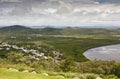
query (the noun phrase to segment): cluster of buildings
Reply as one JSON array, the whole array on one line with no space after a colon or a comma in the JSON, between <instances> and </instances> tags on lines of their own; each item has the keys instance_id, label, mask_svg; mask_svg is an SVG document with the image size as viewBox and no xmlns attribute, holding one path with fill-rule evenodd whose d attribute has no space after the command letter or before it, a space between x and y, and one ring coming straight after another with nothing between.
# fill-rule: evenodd
<instances>
[{"instance_id":1,"label":"cluster of buildings","mask_svg":"<svg viewBox=\"0 0 120 79\"><path fill-rule=\"evenodd\" d=\"M21 47L19 47L16 45L11 45L7 43L0 43L0 50L7 50L8 51L13 49L21 51L25 53L32 54L33 58L33 59L38 60L40 60L41 57L47 60L48 58L48 56L45 56L45 53L40 52L37 50L33 49L29 49ZM53 57L56 62L57 60L57 62L61 60L61 58L63 55L63 54L57 51L52 51L53 55L55 56Z\"/></svg>"},{"instance_id":2,"label":"cluster of buildings","mask_svg":"<svg viewBox=\"0 0 120 79\"><path fill-rule=\"evenodd\" d=\"M48 58L47 55L46 57L44 53L40 53L38 50L32 49L28 49L21 47L15 46L17 45L12 45L5 43L1 43L0 46L0 50L4 50L3 49L7 50L11 50L11 48L14 49L19 50L25 53L31 53L32 54L34 59L39 60L40 57L42 57L46 59Z\"/></svg>"}]
</instances>

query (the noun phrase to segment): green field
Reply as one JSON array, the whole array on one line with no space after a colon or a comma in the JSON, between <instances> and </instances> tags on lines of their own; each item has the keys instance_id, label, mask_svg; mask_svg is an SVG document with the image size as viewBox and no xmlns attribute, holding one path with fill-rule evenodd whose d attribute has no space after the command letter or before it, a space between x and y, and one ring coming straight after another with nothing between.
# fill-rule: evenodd
<instances>
[{"instance_id":1,"label":"green field","mask_svg":"<svg viewBox=\"0 0 120 79\"><path fill-rule=\"evenodd\" d=\"M120 79L113 75L106 76L94 74L90 74L86 73L87 74L73 73L56 73L56 75L54 71L54 74L50 73L53 75L45 75L45 73L38 74L34 73L26 72L17 72L15 71L2 68L0 68L0 79L95 79L99 77L99 78L102 77L102 79Z\"/></svg>"},{"instance_id":2,"label":"green field","mask_svg":"<svg viewBox=\"0 0 120 79\"><path fill-rule=\"evenodd\" d=\"M95 28L91 29L87 28L60 28L62 29L54 28L46 28L36 29L28 28L21 26L14 26L10 27L0 28L0 46L1 44L0 51L0 67L3 68L7 68L5 69L0 69L0 79L27 79L27 77L30 79L58 79L60 78L56 76L64 76L65 78L69 78L80 77L77 79L95 79L93 77L100 76L104 79L116 79L118 78L113 75L120 77L120 64L119 62L111 61L91 61L86 58L83 54L86 50L96 47L110 45L116 44L120 44L119 29L105 29ZM14 68L19 70L20 72L12 72L8 70L6 70L10 68ZM34 71L38 73L39 74L25 73L21 73L25 70L28 70L29 72ZM51 75L46 77L46 76L41 73L42 71L46 71ZM28 53L20 50L33 50L37 51L37 53L33 51ZM11 46L1 46L5 44L4 43ZM44 56L40 56L41 53L44 53ZM85 76L85 78L81 78L81 75ZM19 47L16 49L12 47L17 47L15 46ZM88 78L91 77L92 73L92 77L93 78ZM18 49L18 48L22 48L23 49ZM46 57L48 58L46 60L45 56ZM90 73L91 74L86 74L86 73ZM58 53L53 53L56 52ZM111 75L113 76L108 76Z\"/></svg>"},{"instance_id":3,"label":"green field","mask_svg":"<svg viewBox=\"0 0 120 79\"><path fill-rule=\"evenodd\" d=\"M55 76L47 76L40 74L26 73L20 72L16 72L5 69L0 69L0 79L63 79ZM66 77L66 79L67 79L67 78Z\"/></svg>"}]
</instances>

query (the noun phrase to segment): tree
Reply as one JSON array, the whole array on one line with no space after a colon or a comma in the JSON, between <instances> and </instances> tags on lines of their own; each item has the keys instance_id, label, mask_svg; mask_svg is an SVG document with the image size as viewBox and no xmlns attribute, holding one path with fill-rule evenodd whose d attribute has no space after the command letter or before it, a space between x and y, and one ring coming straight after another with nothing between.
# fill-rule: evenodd
<instances>
[{"instance_id":1,"label":"tree","mask_svg":"<svg viewBox=\"0 0 120 79\"><path fill-rule=\"evenodd\" d=\"M63 72L67 72L71 71L72 72L76 72L77 70L77 66L75 65L77 65L74 61L70 59L67 59L61 63L60 66L60 67Z\"/></svg>"},{"instance_id":2,"label":"tree","mask_svg":"<svg viewBox=\"0 0 120 79\"><path fill-rule=\"evenodd\" d=\"M120 63L116 63L118 64L113 65L111 69L111 74L113 74L119 77L120 77Z\"/></svg>"},{"instance_id":3,"label":"tree","mask_svg":"<svg viewBox=\"0 0 120 79\"><path fill-rule=\"evenodd\" d=\"M20 53L13 52L9 53L6 55L8 60L14 63L17 63L22 62L20 61L23 56L23 53Z\"/></svg>"},{"instance_id":4,"label":"tree","mask_svg":"<svg viewBox=\"0 0 120 79\"><path fill-rule=\"evenodd\" d=\"M6 55L8 60L12 62L13 63L17 64L20 63L31 64L31 63L33 59L31 55L29 55L25 56L23 53L19 52L13 52L9 53Z\"/></svg>"}]
</instances>

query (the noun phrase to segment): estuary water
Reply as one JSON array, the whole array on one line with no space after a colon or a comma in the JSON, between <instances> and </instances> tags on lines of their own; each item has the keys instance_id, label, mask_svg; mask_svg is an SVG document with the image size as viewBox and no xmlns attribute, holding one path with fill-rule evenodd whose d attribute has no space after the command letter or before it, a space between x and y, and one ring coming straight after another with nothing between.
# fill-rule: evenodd
<instances>
[{"instance_id":1,"label":"estuary water","mask_svg":"<svg viewBox=\"0 0 120 79\"><path fill-rule=\"evenodd\" d=\"M90 49L84 52L84 56L90 60L105 60L112 61L112 60L116 61L120 61L120 44L116 44L118 45L112 45L99 47Z\"/></svg>"}]
</instances>

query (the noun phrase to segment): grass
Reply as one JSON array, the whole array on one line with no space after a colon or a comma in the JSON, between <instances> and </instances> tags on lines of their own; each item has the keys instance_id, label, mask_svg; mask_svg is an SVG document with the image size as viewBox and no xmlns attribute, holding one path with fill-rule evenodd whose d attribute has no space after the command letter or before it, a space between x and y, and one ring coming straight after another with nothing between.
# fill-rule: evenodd
<instances>
[{"instance_id":1,"label":"grass","mask_svg":"<svg viewBox=\"0 0 120 79\"><path fill-rule=\"evenodd\" d=\"M40 74L27 73L21 72L16 72L5 69L0 69L0 79L64 79L56 76L47 76ZM67 79L66 77L65 79Z\"/></svg>"},{"instance_id":2,"label":"grass","mask_svg":"<svg viewBox=\"0 0 120 79\"><path fill-rule=\"evenodd\" d=\"M0 68L0 79L96 79L98 77L102 77L102 79L120 79L113 75L103 76L105 75L99 75L91 73L86 73L82 74L78 73L62 73L64 72L59 73L55 73L51 72L52 73L49 72L50 75L48 76L42 73L41 74L37 74L28 72L27 73L23 72L18 72L3 68Z\"/></svg>"}]
</instances>

